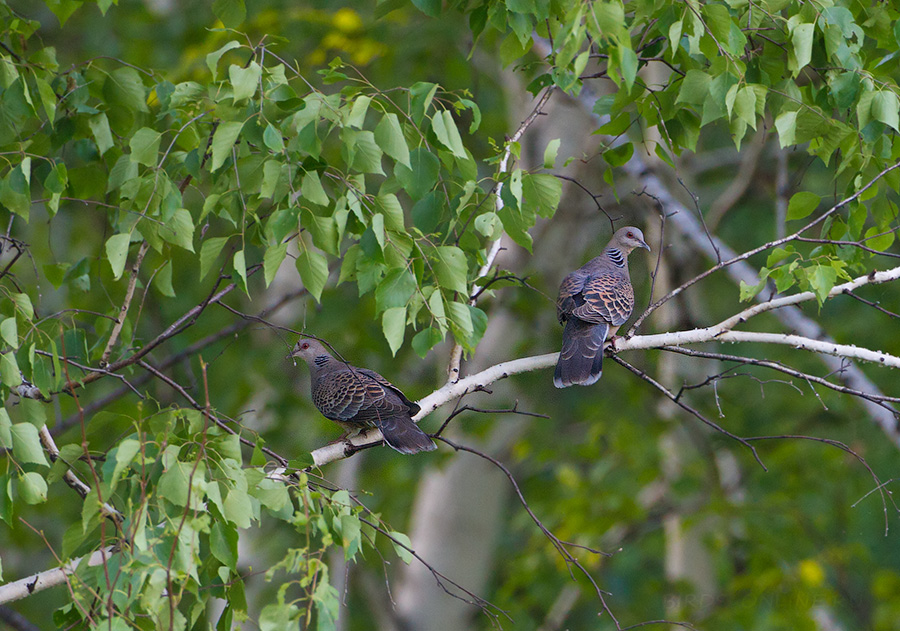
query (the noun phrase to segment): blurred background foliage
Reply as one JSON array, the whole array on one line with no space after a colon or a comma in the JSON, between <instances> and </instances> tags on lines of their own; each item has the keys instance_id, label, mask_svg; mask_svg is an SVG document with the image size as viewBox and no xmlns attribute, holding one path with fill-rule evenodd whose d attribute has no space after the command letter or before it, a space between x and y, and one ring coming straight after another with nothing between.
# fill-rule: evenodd
<instances>
[{"instance_id":1,"label":"blurred background foliage","mask_svg":"<svg viewBox=\"0 0 900 631\"><path fill-rule=\"evenodd\" d=\"M756 444L769 471L762 471L747 450L661 401L656 391L610 361L600 384L590 389L553 390L547 371L519 375L467 400L492 409L514 405L552 418L467 414L454 420L452 437L492 452L510 467L532 509L560 539L613 553L610 557L577 550L575 556L590 570L622 625L665 618L711 629L900 629L900 559L894 506L883 507L870 472L852 455L816 441L784 440ZM315 88L334 95L326 69L335 58L384 93L420 82L440 83L444 99L472 99L481 113L478 133L463 136L481 179L494 177L498 149L531 110L528 86L541 72L534 56L502 64L505 33L487 29L474 42L472 23L480 5L419 3L247 2L224 1L124 0L100 10L107 2L5 0L4 9L37 22L40 45L55 48L59 68L139 68L148 84L210 81L207 56L233 39L253 48L261 39ZM487 479L498 474L472 456L442 446L437 453L407 459L381 447L322 470L324 477L350 490L440 570L509 614L500 624L514 629L614 629L586 578L570 571L501 479L494 492ZM328 565L304 570L335 587L316 594L316 606L296 624L349 630L491 628L492 621L475 607L453 600L403 564L384 536L346 567L336 527L327 525L304 541L302 525L265 517L256 527L239 530L236 570L246 588L248 627L285 628L298 611L283 607L261 612L285 588L292 599L313 589L287 585L284 571L267 580L263 574L297 548ZM280 454L293 459L337 437L338 429L316 412L307 398L307 372L284 358L295 338L255 322L168 366L168 374L203 404L203 357L212 405ZM609 233L609 222L582 190L566 185L557 215L533 228L534 254L508 242L500 262L530 285L502 287L480 305L489 317L487 334L468 371L504 360L555 351L560 340L552 302L561 276L596 254ZM852 399L753 369L740 369L746 374L689 395L692 405L739 436L801 434L841 441L863 457L883 481L897 476L897 449ZM114 222L103 208L68 204L51 220L44 204L34 204L27 224L17 221L13 236L29 244L29 261L17 263L16 277L34 301L38 318L69 308L114 315L125 293L99 249ZM443 341L422 359L406 342L393 357L372 291L362 296L353 282L336 285L336 268L319 301L302 294L268 317L276 323L323 337L355 364L380 371L416 400L443 384L451 342ZM650 199L632 194L634 184L617 175L614 188L602 183L605 168L594 122L573 99L560 94L522 141L520 168L539 170L548 141L563 139L556 170L599 192L606 213L651 232L660 220ZM43 504L19 504L0 536L3 580L10 581L53 566L67 532L82 529L82 499L57 481ZM139 287L142 331L123 330L122 339L151 338L202 300L212 288L217 267L199 283L197 254L174 248L149 256ZM752 183L720 221L716 234L739 250L776 237L778 145L770 116ZM669 180L691 209L690 190L705 211L730 186L751 140L738 152L727 120L704 127L694 151L674 157L686 189ZM150 397L122 396L90 414L85 431L91 453L105 454L138 427L186 401L157 379L139 387ZM834 300L804 307L835 339L898 354L896 321L853 300ZM672 304L663 321L650 319L651 330L672 330L714 323L738 309L739 287L717 275ZM785 150L790 192L813 191L826 200L842 199L836 168L793 147ZM224 301L243 313L257 313L302 286L292 264L265 283L260 272ZM75 623L79 616L66 589L58 586L12 605L39 628ZM625 357L677 389L722 371L723 364L699 360L675 366L658 352ZM212 304L192 327L149 356L157 363L243 321L236 314ZM673 287L710 266L667 231L664 270ZM81 443L76 401L55 396L49 423L60 445ZM815 358L772 349L740 348L742 354L790 361L799 370L822 373ZM635 256L632 265L639 307L648 304L653 259ZM104 342L110 319L82 314L62 321ZM79 391L79 404L90 406L124 385L108 377ZM67 173L79 197L102 199L85 166ZM171 256L173 297L143 287ZM888 311L900 312L900 293L887 284L864 292ZM416 537L417 528L438 527L443 509L457 536L428 542ZM191 420L172 415L172 444L190 445ZM214 604L191 620L197 629L216 625L222 604ZM897 376L884 368L866 373L889 394ZM165 616L116 628L167 628ZM471 109L455 116L461 133L473 122ZM67 146L73 164L93 147ZM326 502L317 509L330 520L342 509ZM58 269L59 284L45 267L67 261L75 266ZM448 412L438 412L424 421L431 432ZM238 601L240 596L217 587L213 595ZM650 11L663 2L626 3ZM96 536L72 551L83 553L96 544ZM779 330L774 317L762 316L766 329ZM767 262L763 253L749 261L761 269ZM73 332L66 345L86 344ZM896 59L884 71L896 79ZM442 481L456 492L434 491ZM10 402L14 422L23 412ZM472 569L453 567L452 556ZM641 129L628 132L638 144Z\"/></svg>"}]
</instances>

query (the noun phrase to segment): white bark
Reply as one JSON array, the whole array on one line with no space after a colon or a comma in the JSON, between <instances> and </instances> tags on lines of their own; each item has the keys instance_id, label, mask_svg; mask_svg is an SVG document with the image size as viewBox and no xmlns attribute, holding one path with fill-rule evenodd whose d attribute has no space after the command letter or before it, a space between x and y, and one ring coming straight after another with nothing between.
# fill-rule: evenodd
<instances>
[{"instance_id":1,"label":"white bark","mask_svg":"<svg viewBox=\"0 0 900 631\"><path fill-rule=\"evenodd\" d=\"M27 597L36 592L67 582L69 576L73 574L85 557L79 557L68 562L60 567L44 571L8 584L0 586L0 605ZM113 547L109 546L90 555L86 562L89 567L102 564L113 554Z\"/></svg>"},{"instance_id":2,"label":"white bark","mask_svg":"<svg viewBox=\"0 0 900 631\"><path fill-rule=\"evenodd\" d=\"M711 342L728 343L743 342L785 345L823 355L870 362L894 368L900 368L900 357L880 351L790 334L727 330L719 324L711 327L618 339L614 342L616 351L641 350ZM419 401L421 411L412 419L417 422L438 408L466 393L470 392L512 375L552 367L556 364L558 353L550 353L544 355L522 358L500 363L480 372L453 383L449 383ZM377 443L382 440L381 431L374 429L340 443L334 443L313 451L312 456L317 467L347 456L347 442L356 447Z\"/></svg>"}]
</instances>

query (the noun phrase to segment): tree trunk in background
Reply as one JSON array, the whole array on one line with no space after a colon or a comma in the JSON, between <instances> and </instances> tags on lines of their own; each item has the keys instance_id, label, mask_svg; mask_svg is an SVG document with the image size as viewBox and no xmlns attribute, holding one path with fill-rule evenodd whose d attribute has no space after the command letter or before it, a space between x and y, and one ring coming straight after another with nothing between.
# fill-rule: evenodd
<instances>
[{"instance_id":1,"label":"tree trunk in background","mask_svg":"<svg viewBox=\"0 0 900 631\"><path fill-rule=\"evenodd\" d=\"M408 531L415 550L436 569L476 594L485 595L494 563L494 551L503 530L510 488L506 476L492 464L471 454L461 452L452 456L445 467L432 469L423 476L418 488L412 514L412 523ZM438 585L428 569L418 562L404 567L394 595L401 628L418 631L450 631L470 629L473 617L481 613L478 608L451 597ZM506 459L509 448L527 427L529 419L522 417L505 419L468 413L456 418L446 433L448 438L479 449L501 460ZM480 370L509 353L511 343L521 335L508 313L491 313L488 329L479 347L478 359L466 366L468 372ZM494 422L495 427L486 441L480 444L460 429L463 423ZM507 398L511 384L505 381L492 390L499 401ZM465 400L470 403L487 395L476 395Z\"/></svg>"},{"instance_id":2,"label":"tree trunk in background","mask_svg":"<svg viewBox=\"0 0 900 631\"><path fill-rule=\"evenodd\" d=\"M714 525L709 519L695 520L689 528L685 526L680 515L674 511L663 517L665 540L665 575L670 584L686 583L691 586L694 595L686 603L676 596L668 598L666 604L667 619L679 619L686 604L700 615L705 608L714 603L717 591L713 561L704 541L712 533ZM672 485L677 481L687 460L700 456L682 423L685 419L677 405L667 399L660 398L657 408L660 417L671 422L670 429L661 436L659 443L664 478L667 485ZM659 359L657 376L660 382L670 387L676 387L697 364L686 360L683 356L670 353L661 353ZM677 246L666 250L667 257L662 259L655 285L655 296L662 296L680 281L671 277L673 268L671 256L678 257ZM655 329L665 331L677 326L680 301L666 302L651 318ZM660 243L659 224L654 222L646 227L651 243Z\"/></svg>"}]
</instances>

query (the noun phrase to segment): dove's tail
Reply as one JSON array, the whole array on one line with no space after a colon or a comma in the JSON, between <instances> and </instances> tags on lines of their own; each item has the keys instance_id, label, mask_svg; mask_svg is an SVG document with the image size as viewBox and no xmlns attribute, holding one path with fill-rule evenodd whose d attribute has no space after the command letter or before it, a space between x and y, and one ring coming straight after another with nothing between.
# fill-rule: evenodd
<instances>
[{"instance_id":1,"label":"dove's tail","mask_svg":"<svg viewBox=\"0 0 900 631\"><path fill-rule=\"evenodd\" d=\"M377 420L376 425L381 431L386 443L394 449L403 454L413 454L424 451L431 451L436 449L436 445L429 436L414 423L408 415L393 415Z\"/></svg>"},{"instance_id":2,"label":"dove's tail","mask_svg":"<svg viewBox=\"0 0 900 631\"><path fill-rule=\"evenodd\" d=\"M610 327L606 323L594 324L572 317L567 320L563 335L562 347L559 359L555 369L554 384L557 388L567 387L573 385L592 385L598 381L602 373L603 346Z\"/></svg>"}]
</instances>

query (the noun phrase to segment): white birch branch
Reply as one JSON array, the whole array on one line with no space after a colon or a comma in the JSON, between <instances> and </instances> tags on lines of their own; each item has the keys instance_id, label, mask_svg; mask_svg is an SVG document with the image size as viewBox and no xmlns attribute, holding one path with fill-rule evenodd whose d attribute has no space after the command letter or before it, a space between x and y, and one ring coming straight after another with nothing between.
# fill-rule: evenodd
<instances>
[{"instance_id":1,"label":"white birch branch","mask_svg":"<svg viewBox=\"0 0 900 631\"><path fill-rule=\"evenodd\" d=\"M776 309L816 299L816 293L808 291L772 299L755 305L715 325L723 330L728 330L756 315ZM891 269L882 271L876 271L848 282L834 286L828 294L829 298L851 292L859 287L869 284L879 284L896 280L900 277L900 266Z\"/></svg>"},{"instance_id":2,"label":"white birch branch","mask_svg":"<svg viewBox=\"0 0 900 631\"><path fill-rule=\"evenodd\" d=\"M900 357L879 351L791 334L728 330L716 325L711 327L628 338L615 340L615 351L644 350L672 346L712 342L725 343L747 342L752 343L785 345L823 355L831 355L839 358L866 361L889 367L900 369ZM455 382L448 383L418 402L422 410L412 418L416 423L438 408L463 395L512 375L556 366L558 352L517 359L497 364L485 370ZM380 430L372 429L341 442L330 444L311 452L315 465L320 466L349 456L356 450L382 441Z\"/></svg>"},{"instance_id":3,"label":"white birch branch","mask_svg":"<svg viewBox=\"0 0 900 631\"><path fill-rule=\"evenodd\" d=\"M91 492L91 487L80 479L72 470L67 468L63 476L63 480L85 500ZM42 444L50 456L52 462L56 462L60 456L60 451L46 425L43 425L39 430L39 437ZM108 502L103 502L100 508L100 512L107 517L112 518L118 525L124 522L124 516Z\"/></svg>"},{"instance_id":4,"label":"white birch branch","mask_svg":"<svg viewBox=\"0 0 900 631\"><path fill-rule=\"evenodd\" d=\"M80 557L71 560L60 567L47 570L5 585L0 585L0 604L3 604L25 598L37 592L68 582L68 577L74 573L80 564L84 561L85 557ZM114 547L110 546L92 553L87 559L88 567L100 565L107 561L114 551Z\"/></svg>"},{"instance_id":5,"label":"white birch branch","mask_svg":"<svg viewBox=\"0 0 900 631\"><path fill-rule=\"evenodd\" d=\"M420 412L411 418L418 422L433 411L458 397L511 375L537 370L555 365L558 357L558 352L537 356L517 359L497 364L485 370L454 382L450 382L419 401ZM356 449L375 444L383 440L381 433L378 429L371 429L344 441L330 444L315 450L311 454L317 467L346 457Z\"/></svg>"},{"instance_id":6,"label":"white birch branch","mask_svg":"<svg viewBox=\"0 0 900 631\"><path fill-rule=\"evenodd\" d=\"M721 330L716 326L699 329L634 337L623 340L616 340L615 351L651 349L663 346L679 346L690 344L713 342L727 342L731 343L742 342L777 344L791 346L797 349L806 350L820 354L870 362L894 368L900 368L900 357L886 353L852 345L838 344L831 341L819 340L792 334Z\"/></svg>"}]
</instances>

